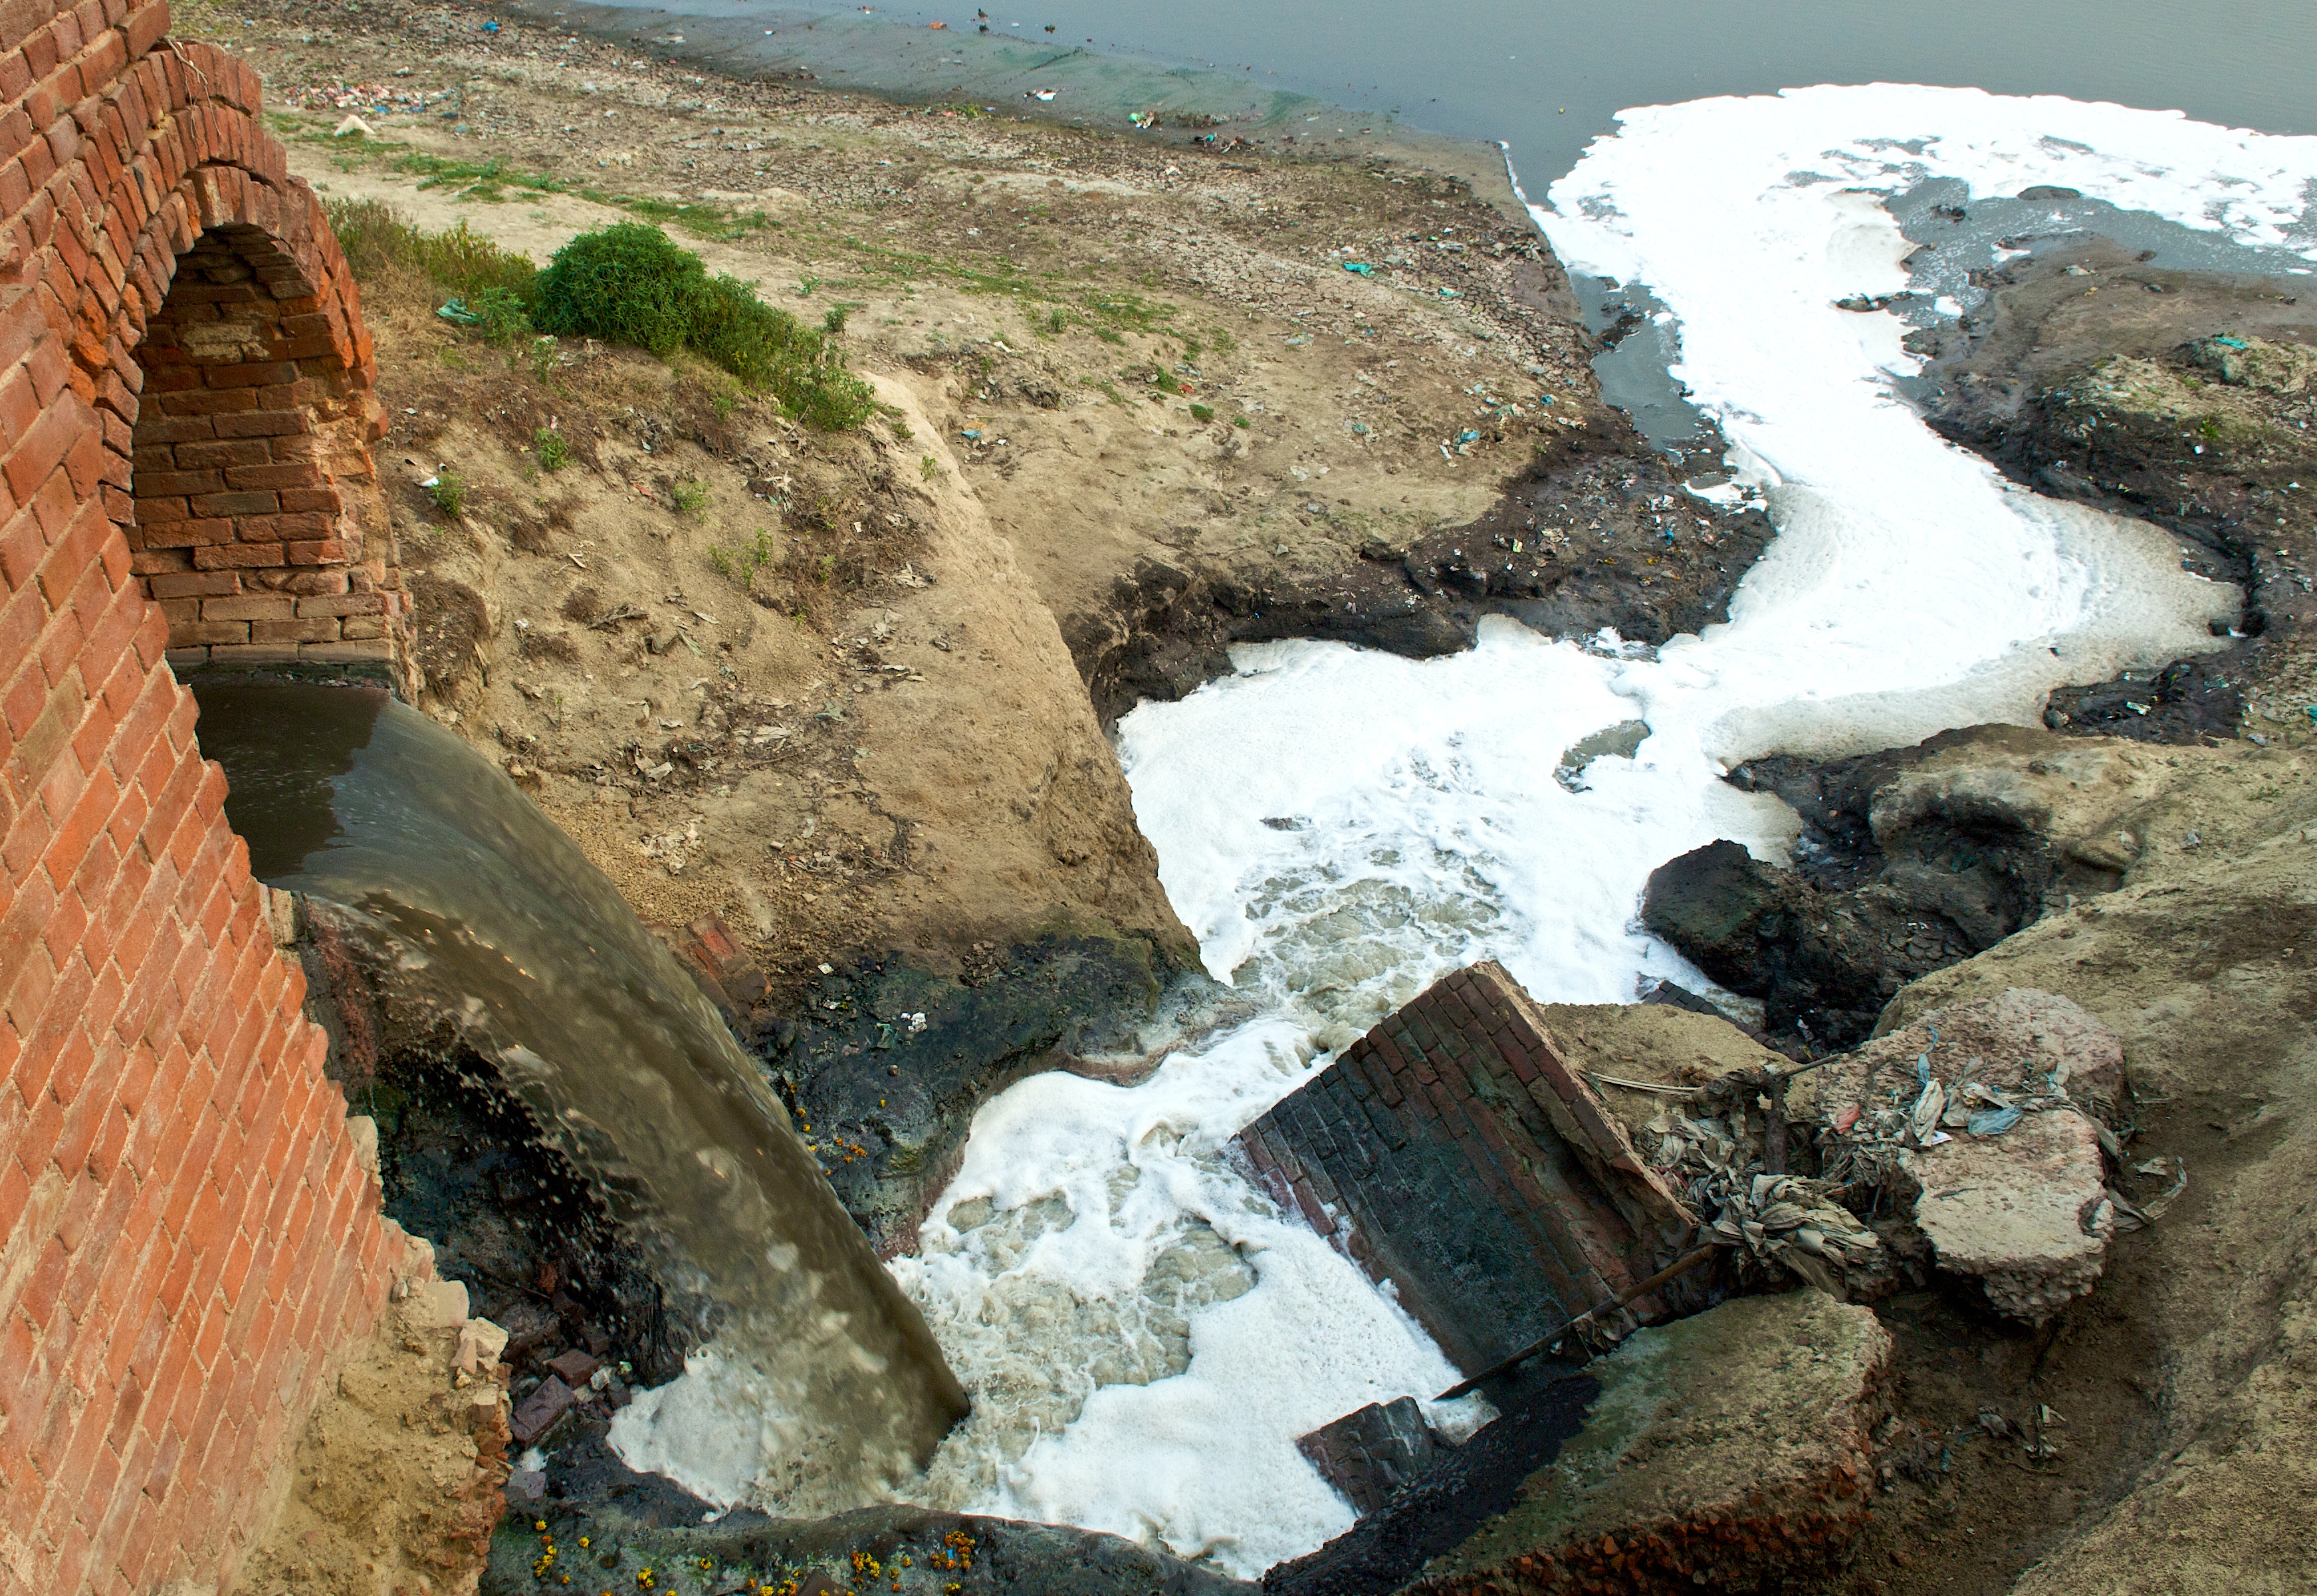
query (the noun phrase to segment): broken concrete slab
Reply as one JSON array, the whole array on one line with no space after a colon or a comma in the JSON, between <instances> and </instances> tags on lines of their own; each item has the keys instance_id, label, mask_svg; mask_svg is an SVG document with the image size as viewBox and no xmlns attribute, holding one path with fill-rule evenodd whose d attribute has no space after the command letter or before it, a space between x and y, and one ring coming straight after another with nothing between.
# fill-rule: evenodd
<instances>
[{"instance_id":1,"label":"broken concrete slab","mask_svg":"<svg viewBox=\"0 0 2317 1596\"><path fill-rule=\"evenodd\" d=\"M1736 1298L1700 1315L1638 1331L1586 1371L1601 1385L1583 1431L1522 1484L1516 1502L1427 1565L1417 1588L1429 1592L1587 1589L1606 1579L1620 1592L1783 1588L1831 1572L1869 1512L1873 1430L1888 1412L1886 1374L1892 1341L1872 1313L1808 1289L1778 1296Z\"/></svg>"},{"instance_id":2,"label":"broken concrete slab","mask_svg":"<svg viewBox=\"0 0 2317 1596\"><path fill-rule=\"evenodd\" d=\"M2080 1114L2064 1110L2027 1116L2000 1137L1957 1140L1927 1151L1904 1154L1906 1173L1919 1188L1912 1215L1942 1269L1977 1279L1997 1312L2040 1325L2066 1305L2091 1290L2102 1270L2112 1221L2100 1211L2105 1199L2104 1161L2093 1125Z\"/></svg>"},{"instance_id":3,"label":"broken concrete slab","mask_svg":"<svg viewBox=\"0 0 2317 1596\"><path fill-rule=\"evenodd\" d=\"M1492 961L1449 975L1343 1051L1327 1069L1248 1127L1237 1140L1266 1189L1383 1282L1468 1376L1482 1370L1638 1283L1672 1259L1695 1228L1696 1219L1636 1154L1629 1138L1551 1036L1534 1002ZM1647 1297L1634 1306L1642 1318L1660 1314L1663 1305Z\"/></svg>"},{"instance_id":4,"label":"broken concrete slab","mask_svg":"<svg viewBox=\"0 0 2317 1596\"><path fill-rule=\"evenodd\" d=\"M1315 1554L1270 1571L1264 1586L1279 1596L1344 1596L1384 1590L1436 1592L1607 1591L1635 1596L1699 1590L1820 1590L1869 1515L1874 1430L1887 1415L1891 1339L1872 1313L1807 1289L1780 1296L1733 1299L1703 1314L1633 1333L1618 1349L1532 1397L1452 1451L1387 1507Z\"/></svg>"},{"instance_id":5,"label":"broken concrete slab","mask_svg":"<svg viewBox=\"0 0 2317 1596\"><path fill-rule=\"evenodd\" d=\"M1429 1469L1443 1445L1412 1397L1401 1397L1387 1403L1370 1403L1298 1439L1299 1449L1363 1518L1382 1507L1397 1490Z\"/></svg>"},{"instance_id":6,"label":"broken concrete slab","mask_svg":"<svg viewBox=\"0 0 2317 1596\"><path fill-rule=\"evenodd\" d=\"M2115 1032L2066 998L2016 987L1987 998L1932 1010L1824 1067L1819 1087L1822 1155L1830 1178L1879 1179L1911 1207L1912 1218L1943 1270L1979 1281L1997 1311L2038 1324L2092 1287L2101 1271L2114 1215L2107 1203L2104 1127L2119 1122L2126 1088L2122 1044Z\"/></svg>"}]
</instances>

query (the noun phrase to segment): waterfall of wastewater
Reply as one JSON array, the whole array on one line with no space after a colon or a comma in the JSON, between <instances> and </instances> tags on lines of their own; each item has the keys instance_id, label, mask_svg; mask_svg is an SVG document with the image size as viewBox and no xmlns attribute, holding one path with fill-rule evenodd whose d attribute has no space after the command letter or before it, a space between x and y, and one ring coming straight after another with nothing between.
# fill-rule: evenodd
<instances>
[{"instance_id":1,"label":"waterfall of wastewater","mask_svg":"<svg viewBox=\"0 0 2317 1596\"><path fill-rule=\"evenodd\" d=\"M788 1115L692 980L579 848L503 775L458 738L380 691L342 686L203 686L199 736L229 776L228 813L262 881L353 910L403 985L449 1015L526 1105L544 1136L592 1179L670 1288L715 1304L720 1355L748 1361L765 1442L781 1461L783 1505L801 1513L836 1511L877 1500L919 1468L968 1404L917 1306L900 1293L792 1130Z\"/></svg>"}]
</instances>

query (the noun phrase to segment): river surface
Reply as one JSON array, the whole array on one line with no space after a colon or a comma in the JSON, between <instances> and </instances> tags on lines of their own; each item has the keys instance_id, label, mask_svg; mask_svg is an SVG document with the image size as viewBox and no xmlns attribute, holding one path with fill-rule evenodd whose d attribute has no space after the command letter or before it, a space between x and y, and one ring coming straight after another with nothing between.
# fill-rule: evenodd
<instances>
[{"instance_id":1,"label":"river surface","mask_svg":"<svg viewBox=\"0 0 2317 1596\"><path fill-rule=\"evenodd\" d=\"M1671 0L1621 9L1549 4L1048 4L1022 13L898 5L811 11L704 1L675 10L572 5L555 13L736 72L809 67L825 83L1123 127L1132 110L1211 115L1262 145L1351 150L1429 132L1505 141L1543 229L1595 306L1617 293L1651 315L1604 380L1670 446L1709 418L1730 453L1704 494L1753 496L1781 529L1720 624L1650 651L1611 637L1553 640L1493 621L1469 653L1420 663L1328 643L1242 648L1234 675L1122 722L1118 748L1167 889L1215 976L1264 1000L1266 1018L1176 1056L1139 1088L1034 1077L987 1105L915 1256L893 1266L977 1403L911 1493L944 1504L1114 1530L1247 1576L1342 1532L1351 1513L1295 1451L1295 1436L1363 1403L1445 1388L1447 1363L1387 1293L1248 1187L1224 1152L1230 1136L1375 1018L1449 968L1495 956L1544 1000L1628 1001L1658 977L1705 982L1635 923L1641 886L1659 863L1717 837L1782 858L1793 817L1719 779L1731 762L1777 749L1822 756L1908 743L1955 725L2034 721L2049 689L2196 651L2239 596L2187 575L2160 533L2022 491L1934 436L1903 402L1908 323L1967 311L1972 270L2089 227L2184 265L2309 273L2317 244L2317 10L2300 0L2191 7L2138 0L1968 0L1939 7ZM749 1402L705 1367L633 1411L622 1449L722 1502L752 1498L779 1458L748 1449ZM1649 728L1637 749L1596 760L1574 790L1553 778L1562 749L1633 720ZM1910 309L1856 315L1833 301L1912 290ZM1454 1431L1486 1417L1472 1403L1434 1412Z\"/></svg>"}]
</instances>

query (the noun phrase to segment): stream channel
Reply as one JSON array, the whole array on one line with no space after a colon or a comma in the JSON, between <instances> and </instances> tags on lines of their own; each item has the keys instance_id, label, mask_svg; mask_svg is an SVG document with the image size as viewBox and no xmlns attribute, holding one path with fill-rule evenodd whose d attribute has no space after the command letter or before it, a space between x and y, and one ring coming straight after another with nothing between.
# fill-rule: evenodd
<instances>
[{"instance_id":1,"label":"stream channel","mask_svg":"<svg viewBox=\"0 0 2317 1596\"><path fill-rule=\"evenodd\" d=\"M2036 720L2046 692L2215 647L2240 596L2189 575L2161 532L2025 492L1935 436L1904 401L1908 327L1973 309L1973 271L2089 229L2135 240L2170 265L2303 274L2317 244L2317 138L2232 130L2172 112L1955 87L1821 87L1632 109L1622 78L1466 66L1498 86L1432 115L1432 125L1472 133L1500 112L1540 229L1597 302L1630 295L1653 328L1604 381L1677 437L1682 402L1712 419L1730 450L1706 495L1755 498L1780 529L1720 624L1651 650L1610 636L1552 640L1497 620L1468 653L1420 662L1334 644L1282 641L1239 650L1236 674L1123 720L1117 745L1167 889L1214 977L1261 1000L1264 1017L1176 1054L1136 1087L1034 1076L988 1104L913 1255L866 1271L772 1102L704 1009L600 962L664 959L570 845L443 775L473 755L407 711L372 710L334 776L336 836L259 874L356 906L482 1000L510 1078L577 1155L646 1190L668 1259L709 1270L750 1314L613 1422L621 1454L714 1501L796 1507L799 1449L866 1414L831 1498L883 1481L928 1504L1108 1529L1247 1577L1347 1529L1352 1513L1294 1448L1295 1437L1364 1403L1443 1390L1454 1371L1389 1294L1250 1188L1223 1154L1229 1138L1372 1022L1445 970L1494 956L1543 1001L1628 1001L1659 978L1711 985L1635 923L1641 886L1658 864L1718 837L1783 860L1792 813L1719 779L1731 763L1774 750L1823 757L1910 743L1952 726ZM1924 43L1929 75L2167 101L2193 81L2209 114L2295 127L2313 53L2306 13L2270 4L2187 36L2145 5L2084 12L2085 49L2063 61L2059 26L1982 72ZM726 4L701 13L572 6L575 23L649 27L734 73L810 59L826 80L906 93L916 44L843 16L810 45L801 14ZM1075 72L1123 105L1158 78L1221 96L1218 79L1071 50L1072 66L984 55L1021 42L948 37L938 48L971 93L1030 71ZM1684 93L1812 81L1796 8L1761 36L1780 47L1685 79ZM973 1404L917 1476L897 1475L953 1400L916 1330L921 1317ZM1647 734L1564 785L1554 768L1572 743L1635 721ZM232 772L237 828L251 786L205 694L202 739ZM1378 120L1415 86L1370 39ZM809 1324L810 1355L768 1364L763 1324ZM535 892L539 908L499 939L478 903ZM1335 117L1318 98L1253 107L1264 129ZM1582 149L1543 112L1566 89L1597 137ZM1366 75L1334 60L1298 79L1309 96ZM2226 73L2196 68L2223 35L2248 47ZM1454 1434L1487 1416L1476 1399L1432 1417ZM2002 7L1979 20L2009 38L2028 8ZM818 1287L783 1278L772 1236Z\"/></svg>"}]
</instances>

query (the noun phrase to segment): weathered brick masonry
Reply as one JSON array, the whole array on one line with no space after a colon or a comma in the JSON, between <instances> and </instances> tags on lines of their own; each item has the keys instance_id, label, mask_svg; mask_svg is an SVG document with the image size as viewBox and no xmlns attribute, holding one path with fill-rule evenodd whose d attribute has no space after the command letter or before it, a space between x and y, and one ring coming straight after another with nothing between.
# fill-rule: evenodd
<instances>
[{"instance_id":1,"label":"weathered brick masonry","mask_svg":"<svg viewBox=\"0 0 2317 1596\"><path fill-rule=\"evenodd\" d=\"M1695 1226L1678 1199L1641 1161L1598 1098L1562 1055L1526 993L1498 964L1485 961L1444 978L1343 1051L1327 1069L1242 1132L1238 1141L1266 1188L1379 1280L1391 1280L1401 1302L1466 1374L1477 1373L1651 1274ZM1659 1306L1644 1297L1636 1305L1645 1315Z\"/></svg>"},{"instance_id":2,"label":"weathered brick masonry","mask_svg":"<svg viewBox=\"0 0 2317 1596\"><path fill-rule=\"evenodd\" d=\"M315 200L261 126L255 76L217 50L168 39L163 0L0 3L0 1590L140 1592L228 1576L337 1350L367 1331L381 1298L387 1233L294 967L277 955L262 890L223 814L224 776L199 752L194 706L169 664L314 663L397 673L402 619L365 444L381 431L356 293Z\"/></svg>"}]
</instances>

